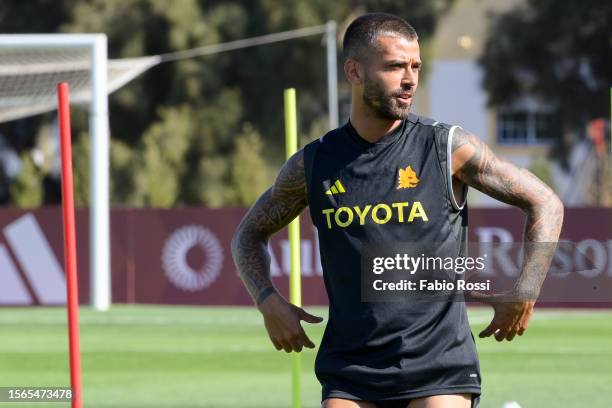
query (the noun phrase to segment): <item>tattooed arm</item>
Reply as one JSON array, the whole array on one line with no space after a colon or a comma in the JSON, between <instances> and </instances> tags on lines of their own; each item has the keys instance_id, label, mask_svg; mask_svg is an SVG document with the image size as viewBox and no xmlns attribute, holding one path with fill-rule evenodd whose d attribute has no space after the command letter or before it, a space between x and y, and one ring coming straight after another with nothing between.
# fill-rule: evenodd
<instances>
[{"instance_id":1,"label":"tattooed arm","mask_svg":"<svg viewBox=\"0 0 612 408\"><path fill-rule=\"evenodd\" d=\"M496 199L522 209L527 218L524 234L524 258L521 273L510 296L510 302L499 303L489 296L481 295L479 300L488 301L494 305L495 313L493 321L479 336L487 337L493 334L499 342L504 339L511 340L517 334L522 335L526 329L542 284L549 269L562 226L563 218L563 206L559 198L547 185L526 169L519 168L509 162L499 158L477 137L460 128L456 128L452 140L452 167L454 183L465 183Z\"/></svg>"},{"instance_id":2,"label":"tattooed arm","mask_svg":"<svg viewBox=\"0 0 612 408\"><path fill-rule=\"evenodd\" d=\"M314 344L307 337L299 321L304 320L311 323L317 323L323 320L291 304L281 297L273 286L270 276L270 256L268 250L268 241L270 236L290 223L307 205L307 196L303 152L299 151L287 161L280 171L273 186L263 193L242 220L232 239L232 254L240 276L245 286L264 317L265 326L274 345L278 350L283 349L287 352L294 350L298 352L304 347L313 348Z\"/></svg>"}]
</instances>

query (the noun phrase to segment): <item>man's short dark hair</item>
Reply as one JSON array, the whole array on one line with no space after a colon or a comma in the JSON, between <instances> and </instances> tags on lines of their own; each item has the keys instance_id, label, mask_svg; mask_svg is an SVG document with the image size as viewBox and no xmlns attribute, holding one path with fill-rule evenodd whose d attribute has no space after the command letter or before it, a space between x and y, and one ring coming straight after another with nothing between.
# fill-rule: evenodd
<instances>
[{"instance_id":1,"label":"man's short dark hair","mask_svg":"<svg viewBox=\"0 0 612 408\"><path fill-rule=\"evenodd\" d=\"M343 42L343 55L345 59L353 59L362 61L375 46L377 37L383 35L403 37L408 40L418 40L418 36L414 28L402 18L386 13L377 12L375 13L368 13L360 16L351 22L346 31Z\"/></svg>"}]
</instances>

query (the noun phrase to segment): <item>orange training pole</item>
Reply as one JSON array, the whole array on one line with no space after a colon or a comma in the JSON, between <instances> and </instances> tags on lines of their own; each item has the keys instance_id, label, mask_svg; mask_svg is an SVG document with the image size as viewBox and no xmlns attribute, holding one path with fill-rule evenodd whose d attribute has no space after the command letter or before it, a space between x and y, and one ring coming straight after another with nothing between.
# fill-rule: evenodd
<instances>
[{"instance_id":1,"label":"orange training pole","mask_svg":"<svg viewBox=\"0 0 612 408\"><path fill-rule=\"evenodd\" d=\"M69 89L67 83L59 83L57 87L58 93L58 112L61 150L62 180L62 201L64 236L64 251L67 286L68 319L69 337L70 367L72 398L72 408L82 408L82 395L80 349L78 306L78 300L76 242L73 185L71 138L69 98Z\"/></svg>"}]
</instances>

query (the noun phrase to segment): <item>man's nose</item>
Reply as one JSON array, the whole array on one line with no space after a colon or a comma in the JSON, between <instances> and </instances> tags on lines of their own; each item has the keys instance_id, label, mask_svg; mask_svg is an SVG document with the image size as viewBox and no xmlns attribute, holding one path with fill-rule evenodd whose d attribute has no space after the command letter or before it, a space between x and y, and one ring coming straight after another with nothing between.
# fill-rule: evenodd
<instances>
[{"instance_id":1,"label":"man's nose","mask_svg":"<svg viewBox=\"0 0 612 408\"><path fill-rule=\"evenodd\" d=\"M417 81L417 76L416 72L411 69L407 69L402 79L402 85L407 86L412 86L416 85Z\"/></svg>"}]
</instances>

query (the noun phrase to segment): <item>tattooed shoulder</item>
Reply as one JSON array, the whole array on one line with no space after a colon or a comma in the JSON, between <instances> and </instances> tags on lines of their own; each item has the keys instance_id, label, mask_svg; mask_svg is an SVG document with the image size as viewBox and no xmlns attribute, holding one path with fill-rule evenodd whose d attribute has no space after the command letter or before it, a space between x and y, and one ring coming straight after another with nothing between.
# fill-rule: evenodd
<instances>
[{"instance_id":1,"label":"tattooed shoulder","mask_svg":"<svg viewBox=\"0 0 612 408\"><path fill-rule=\"evenodd\" d=\"M277 196L293 195L294 198L299 198L302 200L307 200L306 191L306 183L303 151L301 150L295 154L284 164L279 173L272 188L272 193Z\"/></svg>"},{"instance_id":2,"label":"tattooed shoulder","mask_svg":"<svg viewBox=\"0 0 612 408\"><path fill-rule=\"evenodd\" d=\"M297 216L308 205L304 164L303 152L299 151L285 163L279 172L274 183L255 203L244 218L238 230L254 230L265 235L269 235L281 229Z\"/></svg>"},{"instance_id":3,"label":"tattooed shoulder","mask_svg":"<svg viewBox=\"0 0 612 408\"><path fill-rule=\"evenodd\" d=\"M478 137L466 131L460 127L456 127L453 133L451 145L451 152L454 152L461 147L467 145L471 145L472 147L476 147L481 143Z\"/></svg>"}]
</instances>

